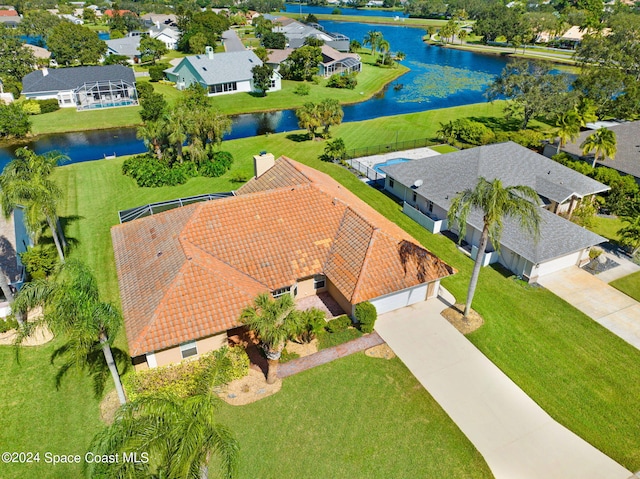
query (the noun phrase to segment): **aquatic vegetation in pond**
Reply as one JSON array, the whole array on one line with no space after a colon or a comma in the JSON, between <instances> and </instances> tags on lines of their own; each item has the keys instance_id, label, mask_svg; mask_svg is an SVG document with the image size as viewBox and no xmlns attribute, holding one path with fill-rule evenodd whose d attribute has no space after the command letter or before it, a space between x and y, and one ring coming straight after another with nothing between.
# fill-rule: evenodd
<instances>
[{"instance_id":1,"label":"aquatic vegetation in pond","mask_svg":"<svg viewBox=\"0 0 640 479\"><path fill-rule=\"evenodd\" d=\"M411 84L403 86L402 93L396 100L400 102L427 102L435 98L445 98L461 90L470 91L483 91L489 83L493 81L495 75L487 73L448 66L435 64L427 65L420 63L409 62L410 68L420 70L420 73Z\"/></svg>"}]
</instances>

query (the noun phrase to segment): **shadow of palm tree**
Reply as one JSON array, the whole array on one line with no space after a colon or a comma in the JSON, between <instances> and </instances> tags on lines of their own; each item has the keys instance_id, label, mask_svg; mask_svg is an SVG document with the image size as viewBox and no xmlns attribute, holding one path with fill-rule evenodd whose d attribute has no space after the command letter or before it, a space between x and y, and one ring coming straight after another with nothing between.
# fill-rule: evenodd
<instances>
[{"instance_id":1,"label":"shadow of palm tree","mask_svg":"<svg viewBox=\"0 0 640 479\"><path fill-rule=\"evenodd\" d=\"M2 235L0 238L0 272L6 276L11 283L19 279L19 273L17 265L17 253L13 245L6 236Z\"/></svg>"},{"instance_id":2,"label":"shadow of palm tree","mask_svg":"<svg viewBox=\"0 0 640 479\"><path fill-rule=\"evenodd\" d=\"M301 133L296 133L294 134L290 134L286 136L286 138L292 141L296 142L300 142L309 141L310 139L308 133L304 133L300 134Z\"/></svg>"},{"instance_id":3,"label":"shadow of palm tree","mask_svg":"<svg viewBox=\"0 0 640 479\"><path fill-rule=\"evenodd\" d=\"M521 121L517 119L509 119L498 117L470 117L469 120L481 123L490 129L494 131L517 131L520 129Z\"/></svg>"}]
</instances>

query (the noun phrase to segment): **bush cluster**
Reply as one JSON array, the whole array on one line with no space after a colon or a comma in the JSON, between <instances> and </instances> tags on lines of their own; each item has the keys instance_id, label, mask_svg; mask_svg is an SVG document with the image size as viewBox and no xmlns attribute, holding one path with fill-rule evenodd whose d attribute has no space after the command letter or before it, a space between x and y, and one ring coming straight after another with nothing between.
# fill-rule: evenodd
<instances>
[{"instance_id":1,"label":"bush cluster","mask_svg":"<svg viewBox=\"0 0 640 479\"><path fill-rule=\"evenodd\" d=\"M356 305L354 314L355 318L359 325L359 329L364 333L371 333L374 329L375 322L377 318L377 311L374 305L367 301L365 301Z\"/></svg>"},{"instance_id":2,"label":"bush cluster","mask_svg":"<svg viewBox=\"0 0 640 479\"><path fill-rule=\"evenodd\" d=\"M37 102L40 107L40 113L42 114L54 112L59 110L60 106L57 99L48 99L44 100L37 100Z\"/></svg>"},{"instance_id":3,"label":"bush cluster","mask_svg":"<svg viewBox=\"0 0 640 479\"><path fill-rule=\"evenodd\" d=\"M327 322L326 328L328 332L333 333L344 331L352 325L351 319L346 315L342 315L331 320Z\"/></svg>"},{"instance_id":4,"label":"bush cluster","mask_svg":"<svg viewBox=\"0 0 640 479\"><path fill-rule=\"evenodd\" d=\"M24 112L28 115L37 115L41 114L41 110L40 106L36 100L28 100L22 103L22 108Z\"/></svg>"},{"instance_id":5,"label":"bush cluster","mask_svg":"<svg viewBox=\"0 0 640 479\"><path fill-rule=\"evenodd\" d=\"M56 249L51 245L36 245L38 246L29 247L26 252L20 253L20 259L26 270L31 280L44 279L50 275L55 269L58 263L58 257Z\"/></svg>"},{"instance_id":6,"label":"bush cluster","mask_svg":"<svg viewBox=\"0 0 640 479\"><path fill-rule=\"evenodd\" d=\"M164 70L165 70L171 67L171 65L167 63L157 63L149 68L149 76L151 82L157 82L164 79Z\"/></svg>"},{"instance_id":7,"label":"bush cluster","mask_svg":"<svg viewBox=\"0 0 640 479\"><path fill-rule=\"evenodd\" d=\"M244 349L237 346L232 348L224 347L219 350L208 353L197 360L186 361L176 364L137 372L124 377L124 385L130 400L134 400L138 397L168 392L183 398L196 394L204 389L224 384L247 375L249 370L249 359Z\"/></svg>"},{"instance_id":8,"label":"bush cluster","mask_svg":"<svg viewBox=\"0 0 640 479\"><path fill-rule=\"evenodd\" d=\"M343 75L339 74L335 74L330 77L328 81L326 86L332 88L354 89L357 85L356 73L349 73Z\"/></svg>"},{"instance_id":9,"label":"bush cluster","mask_svg":"<svg viewBox=\"0 0 640 479\"><path fill-rule=\"evenodd\" d=\"M14 319L6 318L8 319L0 319L0 334L1 334L13 329L16 329L18 325L17 321Z\"/></svg>"},{"instance_id":10,"label":"bush cluster","mask_svg":"<svg viewBox=\"0 0 640 479\"><path fill-rule=\"evenodd\" d=\"M194 161L185 160L181 163L175 163L170 166L149 154L137 155L126 160L123 164L122 170L123 174L134 179L139 187L147 187L173 186L183 184L189 179L197 176L218 177L227 172L234 160L230 153L221 151L211 154L210 158L197 165Z\"/></svg>"},{"instance_id":11,"label":"bush cluster","mask_svg":"<svg viewBox=\"0 0 640 479\"><path fill-rule=\"evenodd\" d=\"M294 89L294 93L301 96L305 96L310 94L311 87L308 84L305 83L297 85Z\"/></svg>"}]
</instances>

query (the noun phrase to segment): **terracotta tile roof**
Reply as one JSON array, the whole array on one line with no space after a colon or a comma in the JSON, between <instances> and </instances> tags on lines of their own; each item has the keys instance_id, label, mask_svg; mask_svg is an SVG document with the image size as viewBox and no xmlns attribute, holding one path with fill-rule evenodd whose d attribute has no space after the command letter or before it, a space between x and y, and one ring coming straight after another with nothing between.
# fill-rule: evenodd
<instances>
[{"instance_id":1,"label":"terracotta tile roof","mask_svg":"<svg viewBox=\"0 0 640 479\"><path fill-rule=\"evenodd\" d=\"M130 354L134 356L171 347L186 341L209 336L236 326L240 313L258 294L293 285L298 280L323 272L353 304L453 274L454 270L426 250L416 245L411 237L328 176L283 156L271 169L238 190L236 196L183 207L113 227L112 233Z\"/></svg>"},{"instance_id":2,"label":"terracotta tile roof","mask_svg":"<svg viewBox=\"0 0 640 479\"><path fill-rule=\"evenodd\" d=\"M4 10L0 9L0 16L13 17L18 17L19 15L17 11L15 10Z\"/></svg>"}]
</instances>

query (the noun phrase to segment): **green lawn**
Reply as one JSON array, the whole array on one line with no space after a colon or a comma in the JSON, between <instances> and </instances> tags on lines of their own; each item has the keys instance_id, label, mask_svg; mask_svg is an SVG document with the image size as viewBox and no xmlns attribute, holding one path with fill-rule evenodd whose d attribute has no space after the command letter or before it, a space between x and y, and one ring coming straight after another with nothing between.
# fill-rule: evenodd
<instances>
[{"instance_id":1,"label":"green lawn","mask_svg":"<svg viewBox=\"0 0 640 479\"><path fill-rule=\"evenodd\" d=\"M638 301L640 301L640 272L637 272L622 278L612 281L609 285L619 290Z\"/></svg>"},{"instance_id":2,"label":"green lawn","mask_svg":"<svg viewBox=\"0 0 640 479\"><path fill-rule=\"evenodd\" d=\"M619 242L620 239L617 233L620 229L624 226L622 220L618 218L604 217L596 216L594 219L594 225L588 229L614 242Z\"/></svg>"},{"instance_id":3,"label":"green lawn","mask_svg":"<svg viewBox=\"0 0 640 479\"><path fill-rule=\"evenodd\" d=\"M223 113L231 115L235 114L296 108L309 101L317 102L326 98L335 98L343 104L355 103L367 100L389 83L409 69L401 65L393 68L374 66L371 55L362 52L363 64L363 71L358 74L358 84L355 90L329 88L325 86L327 80L322 80L319 85L308 83L311 90L308 96L295 95L294 90L301 82L283 81L281 91L268 93L267 97L260 97L247 93L239 93L214 97L213 104ZM140 107L132 107L114 108L79 112L71 108L64 108L55 112L32 116L32 134L38 135L71 131L76 131L133 126L141 123L139 115ZM153 83L155 91L164 94L169 103L173 103L181 94L174 86L157 83ZM148 78L137 78L138 82L148 81Z\"/></svg>"},{"instance_id":4,"label":"green lawn","mask_svg":"<svg viewBox=\"0 0 640 479\"><path fill-rule=\"evenodd\" d=\"M240 479L256 479L303 478L307 479L348 478L386 479L393 478L468 478L479 479L492 477L484 460L467 439L399 360L374 359L359 353L285 379L280 393L245 406L224 406L221 410L221 420L235 431L241 443Z\"/></svg>"},{"instance_id":5,"label":"green lawn","mask_svg":"<svg viewBox=\"0 0 640 479\"><path fill-rule=\"evenodd\" d=\"M16 364L14 350L12 346L0 346L0 363L3 369L0 378L0 402L2 409L0 424L2 451L28 451L40 453L40 462L29 464L0 464L0 478L5 479L40 478L57 479L80 478L82 474L80 465L51 465L44 462L44 453L84 455L93 436L100 429L98 402L93 396L91 381L73 371L65 378L59 391L55 389L54 381L55 367L48 363L54 347L53 343L39 347L26 348L21 356L21 364Z\"/></svg>"},{"instance_id":6,"label":"green lawn","mask_svg":"<svg viewBox=\"0 0 640 479\"><path fill-rule=\"evenodd\" d=\"M392 17L376 16L344 15L322 14L313 14L320 20L342 22L351 22L373 24L380 24L400 26L420 27L425 28L429 26L434 26L439 27L447 23L447 20L412 18L401 18L397 21ZM291 12L279 12L278 15L296 19L299 20L299 13Z\"/></svg>"},{"instance_id":7,"label":"green lawn","mask_svg":"<svg viewBox=\"0 0 640 479\"><path fill-rule=\"evenodd\" d=\"M470 336L472 342L557 420L632 471L640 469L640 352L546 290L526 285L486 267L482 272L474 306L484 317L486 324ZM429 249L459 270L458 274L444 281L444 285L460 300L464 298L473 262L457 251L453 243L442 236L430 234L402 213L399 205L339 166L317 161L325 142L300 141L299 134L278 134L224 142L223 147L233 153L236 160L231 171L219 179L194 179L178 188L141 189L119 173L122 159L75 164L60 168L56 177L68 197L62 208L68 234L79 242L71 254L88 262L97 273L102 291L108 299L117 300L118 294L109 229L117 220L117 210L155 201L211 191L225 191L237 187L228 179L237 172L251 173L251 156L264 149L280 156L284 154L328 173L387 217L401 226ZM337 406L329 409L331 416L302 421L303 405L294 409L286 408L278 418L277 426L265 421L270 416L242 415L236 407L231 422L246 445L247 454L257 458L242 466L245 474L254 478L261 462L268 465L275 454L293 454L306 443L311 432L351 418L336 417ZM390 143L422 137L433 137L441 122L461 117L471 117L497 127L502 127L502 104L497 102L426 112L341 125L332 130L334 137L342 137L349 149L379 143ZM329 454L313 455L316 449L308 450L309 459L295 456L297 461L310 460L329 477L337 454L341 454L351 437L340 435ZM298 422L307 424L298 434L282 443L274 439ZM368 424L378 413L370 414L370 401L365 401L355 411L366 415ZM267 401L282 402L291 384L307 385L294 379L286 381L283 393ZM418 441L407 456L397 455L404 461L417 460ZM403 432L408 435L418 419L413 415ZM358 448L358 453L348 454L355 461L361 460L356 454L370 454ZM443 445L441 457L446 452L455 450ZM335 390L333 394L342 395L348 392ZM259 403L247 409L264 407ZM352 412L350 403L343 407ZM366 436L355 440L368 441ZM450 458L438 457L439 462Z\"/></svg>"}]
</instances>

